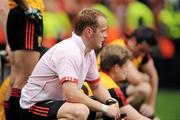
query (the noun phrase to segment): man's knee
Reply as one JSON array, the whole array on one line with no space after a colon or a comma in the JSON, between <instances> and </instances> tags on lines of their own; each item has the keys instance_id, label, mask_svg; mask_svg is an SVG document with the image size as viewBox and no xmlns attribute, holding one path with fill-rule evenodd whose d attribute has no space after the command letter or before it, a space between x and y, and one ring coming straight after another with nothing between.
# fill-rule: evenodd
<instances>
[{"instance_id":1,"label":"man's knee","mask_svg":"<svg viewBox=\"0 0 180 120\"><path fill-rule=\"evenodd\" d=\"M61 107L60 109L61 109L61 112L59 111L57 114L58 119L62 118L77 119L86 120L87 119L90 112L89 108L85 105L83 104L78 104L74 105L70 107L71 106L66 106L66 107L63 111Z\"/></svg>"},{"instance_id":2,"label":"man's knee","mask_svg":"<svg viewBox=\"0 0 180 120\"><path fill-rule=\"evenodd\" d=\"M127 91L128 98L127 99L129 103L133 106L138 106L142 104L143 102L147 100L151 92L151 87L149 83L143 82L145 83L140 83L139 85L135 86L132 85L128 86Z\"/></svg>"},{"instance_id":3,"label":"man's knee","mask_svg":"<svg viewBox=\"0 0 180 120\"><path fill-rule=\"evenodd\" d=\"M145 99L149 99L148 98L150 94L152 89L151 90L151 85L149 83L145 82L143 83L142 83L139 85L137 90L139 94L141 94Z\"/></svg>"},{"instance_id":4,"label":"man's knee","mask_svg":"<svg viewBox=\"0 0 180 120\"><path fill-rule=\"evenodd\" d=\"M86 105L80 104L82 105L78 105L80 106L76 108L78 109L75 109L75 116L78 116L76 117L80 116L80 118L88 119L87 118L90 112L88 107Z\"/></svg>"},{"instance_id":5,"label":"man's knee","mask_svg":"<svg viewBox=\"0 0 180 120\"><path fill-rule=\"evenodd\" d=\"M139 96L147 99L151 92L151 88L150 84L146 82L143 82L135 86L133 85L129 85L126 92L128 96L134 95L132 96L138 96L139 98Z\"/></svg>"}]
</instances>

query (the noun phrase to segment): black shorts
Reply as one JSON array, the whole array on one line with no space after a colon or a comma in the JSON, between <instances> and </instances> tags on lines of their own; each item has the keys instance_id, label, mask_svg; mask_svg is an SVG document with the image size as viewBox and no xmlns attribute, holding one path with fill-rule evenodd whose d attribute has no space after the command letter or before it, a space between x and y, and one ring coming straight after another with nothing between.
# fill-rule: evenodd
<instances>
[{"instance_id":1,"label":"black shorts","mask_svg":"<svg viewBox=\"0 0 180 120\"><path fill-rule=\"evenodd\" d=\"M10 47L12 51L19 50L33 50L38 51L40 50L43 38L43 21L39 19L37 20L29 18L24 12L23 10L22 10L18 7L15 8L10 10L8 17L7 26L7 36Z\"/></svg>"},{"instance_id":2,"label":"black shorts","mask_svg":"<svg viewBox=\"0 0 180 120\"><path fill-rule=\"evenodd\" d=\"M59 109L65 102L66 101L57 101L48 100L40 102L39 102L34 105L29 108L31 109L21 109L21 120L53 120L57 119L57 113Z\"/></svg>"}]
</instances>

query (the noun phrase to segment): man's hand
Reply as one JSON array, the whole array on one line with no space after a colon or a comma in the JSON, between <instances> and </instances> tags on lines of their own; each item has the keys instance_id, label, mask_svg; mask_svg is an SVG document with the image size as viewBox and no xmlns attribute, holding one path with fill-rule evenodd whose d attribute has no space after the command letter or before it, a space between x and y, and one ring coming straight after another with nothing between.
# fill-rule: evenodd
<instances>
[{"instance_id":1,"label":"man's hand","mask_svg":"<svg viewBox=\"0 0 180 120\"><path fill-rule=\"evenodd\" d=\"M154 107L150 105L146 104L143 104L140 109L140 112L145 116L149 117L153 115L154 113Z\"/></svg>"},{"instance_id":2,"label":"man's hand","mask_svg":"<svg viewBox=\"0 0 180 120\"><path fill-rule=\"evenodd\" d=\"M30 7L29 6L28 10L25 11L25 14L32 19L38 20L42 19L42 17L40 13L40 10Z\"/></svg>"},{"instance_id":3,"label":"man's hand","mask_svg":"<svg viewBox=\"0 0 180 120\"><path fill-rule=\"evenodd\" d=\"M118 104L115 104L111 105L107 107L107 111L103 113L110 117L114 118L116 120L120 120L121 114L121 110L120 112L119 106L116 105Z\"/></svg>"},{"instance_id":4,"label":"man's hand","mask_svg":"<svg viewBox=\"0 0 180 120\"><path fill-rule=\"evenodd\" d=\"M119 105L116 99L112 98L111 98L107 100L106 101L106 105L102 104L102 112L106 115L112 118L115 118L115 120L119 120L121 115L121 112L119 108Z\"/></svg>"}]
</instances>

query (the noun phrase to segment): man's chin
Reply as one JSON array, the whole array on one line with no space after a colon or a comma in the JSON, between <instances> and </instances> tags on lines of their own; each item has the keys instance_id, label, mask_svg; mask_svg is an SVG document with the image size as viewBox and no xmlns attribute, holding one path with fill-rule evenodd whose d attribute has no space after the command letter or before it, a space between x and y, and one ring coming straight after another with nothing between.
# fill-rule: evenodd
<instances>
[{"instance_id":1,"label":"man's chin","mask_svg":"<svg viewBox=\"0 0 180 120\"><path fill-rule=\"evenodd\" d=\"M102 48L102 45L100 45L99 48Z\"/></svg>"},{"instance_id":2,"label":"man's chin","mask_svg":"<svg viewBox=\"0 0 180 120\"><path fill-rule=\"evenodd\" d=\"M102 48L103 44L101 43L99 46L99 48Z\"/></svg>"}]
</instances>

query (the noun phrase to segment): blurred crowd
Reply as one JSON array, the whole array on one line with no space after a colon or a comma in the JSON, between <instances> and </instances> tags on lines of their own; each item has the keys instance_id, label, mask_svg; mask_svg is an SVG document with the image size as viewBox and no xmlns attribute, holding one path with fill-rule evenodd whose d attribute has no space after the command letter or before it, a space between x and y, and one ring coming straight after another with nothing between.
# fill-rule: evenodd
<instances>
[{"instance_id":1,"label":"blurred crowd","mask_svg":"<svg viewBox=\"0 0 180 120\"><path fill-rule=\"evenodd\" d=\"M108 20L109 28L108 33L108 37L105 44L107 44L111 41L116 40L114 39L125 37L130 34L133 30L139 26L144 25L152 28L156 30L158 34L159 38L159 53L156 52L155 54L164 58L170 58L175 55L175 51L178 52L178 47L180 35L180 5L180 0L89 0L44 0L45 8L46 10L44 14L44 39L43 46L46 48L50 48L51 46L65 38L69 37L71 35L71 31L73 24L73 19L77 12L83 8L88 7L93 7L100 10L107 16ZM4 50L5 38L1 25L0 28L0 48ZM1 4L6 7L6 0L1 0Z\"/></svg>"},{"instance_id":2,"label":"blurred crowd","mask_svg":"<svg viewBox=\"0 0 180 120\"><path fill-rule=\"evenodd\" d=\"M172 58L175 54L175 50L178 50L178 40L180 37L180 32L179 28L180 16L179 10L180 10L180 0L89 0L54 0L48 1L50 0L45 0L45 5L46 11L44 17L44 44L43 42L44 47L48 48L54 44L71 35L71 30L72 28L74 15L80 10L85 7L93 7L100 10L107 16L108 20L109 28L108 33L108 37L105 44L107 44L114 40L118 38L126 37L126 35L130 35L134 29L142 25L150 27L157 31L159 38L159 53L155 50L155 57L160 56L164 58Z\"/></svg>"}]
</instances>

